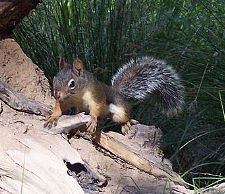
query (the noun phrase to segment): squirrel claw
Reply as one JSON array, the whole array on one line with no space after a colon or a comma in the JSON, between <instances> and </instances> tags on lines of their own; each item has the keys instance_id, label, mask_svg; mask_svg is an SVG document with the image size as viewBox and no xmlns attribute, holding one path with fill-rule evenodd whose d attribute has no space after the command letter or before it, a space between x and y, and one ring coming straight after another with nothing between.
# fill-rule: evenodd
<instances>
[{"instance_id":1,"label":"squirrel claw","mask_svg":"<svg viewBox=\"0 0 225 194\"><path fill-rule=\"evenodd\" d=\"M132 125L136 125L140 123L138 121L134 119L130 119L128 122L122 125L121 130L121 131L123 135L129 134L128 133Z\"/></svg>"},{"instance_id":2,"label":"squirrel claw","mask_svg":"<svg viewBox=\"0 0 225 194\"><path fill-rule=\"evenodd\" d=\"M58 117L50 116L47 120L45 124L44 122L44 128L48 127L49 130L52 126L53 124L54 128L56 126L58 121Z\"/></svg>"},{"instance_id":3,"label":"squirrel claw","mask_svg":"<svg viewBox=\"0 0 225 194\"><path fill-rule=\"evenodd\" d=\"M122 124L121 130L123 135L124 135L128 134L128 130L129 131L131 127L131 123L129 120L128 122L123 125Z\"/></svg>"},{"instance_id":4,"label":"squirrel claw","mask_svg":"<svg viewBox=\"0 0 225 194\"><path fill-rule=\"evenodd\" d=\"M90 134L94 134L96 132L97 122L97 118L92 116L91 121L89 121L87 125L88 127L87 126L87 130Z\"/></svg>"}]
</instances>

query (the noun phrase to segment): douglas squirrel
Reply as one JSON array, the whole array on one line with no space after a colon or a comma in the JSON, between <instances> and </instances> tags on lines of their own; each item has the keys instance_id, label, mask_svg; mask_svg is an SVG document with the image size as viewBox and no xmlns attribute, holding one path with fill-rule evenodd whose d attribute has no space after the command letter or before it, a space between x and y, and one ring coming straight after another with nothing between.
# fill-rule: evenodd
<instances>
[{"instance_id":1,"label":"douglas squirrel","mask_svg":"<svg viewBox=\"0 0 225 194\"><path fill-rule=\"evenodd\" d=\"M175 114L182 109L184 103L183 94L184 89L177 74L172 67L166 65L164 61L157 60L151 57L141 57L129 62L121 67L112 79L112 86L108 86L100 82L89 72L84 69L83 63L79 58L75 59L72 65L67 63L62 59L60 59L59 66L60 70L53 80L54 95L56 99L56 102L54 110L52 114L44 125L50 127L54 124L56 124L58 119L62 114L65 111L75 106L79 112L84 111L90 114L92 118L91 122L88 124L87 131L93 134L96 130L98 118L106 117L110 116L114 122L122 124L122 132L124 133L129 129L130 125L129 108L126 100L133 98L141 101L147 98L151 94L157 95L157 98L161 105L163 112L167 114Z\"/></svg>"}]
</instances>

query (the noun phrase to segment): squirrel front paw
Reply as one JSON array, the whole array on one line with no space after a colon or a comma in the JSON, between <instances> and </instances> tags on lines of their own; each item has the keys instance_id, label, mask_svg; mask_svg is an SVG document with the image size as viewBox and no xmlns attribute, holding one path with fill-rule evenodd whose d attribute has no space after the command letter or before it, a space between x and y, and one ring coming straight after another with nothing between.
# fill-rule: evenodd
<instances>
[{"instance_id":1,"label":"squirrel front paw","mask_svg":"<svg viewBox=\"0 0 225 194\"><path fill-rule=\"evenodd\" d=\"M53 126L51 125L56 126L58 121L59 117L58 115L51 115L47 120L44 125L44 127L48 127L49 129Z\"/></svg>"},{"instance_id":2,"label":"squirrel front paw","mask_svg":"<svg viewBox=\"0 0 225 194\"><path fill-rule=\"evenodd\" d=\"M89 134L94 134L96 132L97 122L97 117L91 116L91 120L88 122L87 127L87 132L91 133Z\"/></svg>"}]
</instances>

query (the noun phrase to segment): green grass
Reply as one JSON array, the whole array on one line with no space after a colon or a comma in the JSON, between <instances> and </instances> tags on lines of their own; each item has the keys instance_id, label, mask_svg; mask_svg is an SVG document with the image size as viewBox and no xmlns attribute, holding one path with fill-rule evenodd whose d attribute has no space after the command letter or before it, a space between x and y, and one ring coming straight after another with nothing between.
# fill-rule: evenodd
<instances>
[{"instance_id":1,"label":"green grass","mask_svg":"<svg viewBox=\"0 0 225 194\"><path fill-rule=\"evenodd\" d=\"M224 0L202 0L196 1L178 0L174 1L166 0L126 0L122 1L116 0L107 0L103 1L97 0L90 1L84 0L79 1L73 0L45 0L42 4L18 25L14 32L14 36L28 56L43 70L51 83L53 76L57 73L59 56L64 56L69 63L77 56L81 57L85 62L86 68L94 73L102 81L109 83L112 75L120 65L133 57L148 55L165 60L177 70L186 88L185 95L186 106L182 114L173 118L167 118L156 111L155 107L148 103L134 106L135 117L142 122L159 126L164 132L162 147L166 156L172 160L174 167L189 183L198 182L196 187L200 188L209 185L214 180L205 181L205 176L201 173L206 173L224 177L225 167L225 145L224 108L223 110L225 78L225 11Z\"/></svg>"}]
</instances>

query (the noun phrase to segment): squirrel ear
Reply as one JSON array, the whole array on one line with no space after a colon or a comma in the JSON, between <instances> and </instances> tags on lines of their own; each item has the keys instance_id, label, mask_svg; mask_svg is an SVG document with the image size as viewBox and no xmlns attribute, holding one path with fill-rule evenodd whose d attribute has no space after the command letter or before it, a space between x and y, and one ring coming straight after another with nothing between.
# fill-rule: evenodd
<instances>
[{"instance_id":1,"label":"squirrel ear","mask_svg":"<svg viewBox=\"0 0 225 194\"><path fill-rule=\"evenodd\" d=\"M83 74L83 70L84 70L83 66L83 62L80 60L82 59L76 58L73 63L73 70L76 74L77 72L79 76Z\"/></svg>"},{"instance_id":2,"label":"squirrel ear","mask_svg":"<svg viewBox=\"0 0 225 194\"><path fill-rule=\"evenodd\" d=\"M65 67L65 63L63 58L61 57L60 56L59 63L59 68L60 70L64 68Z\"/></svg>"}]
</instances>

